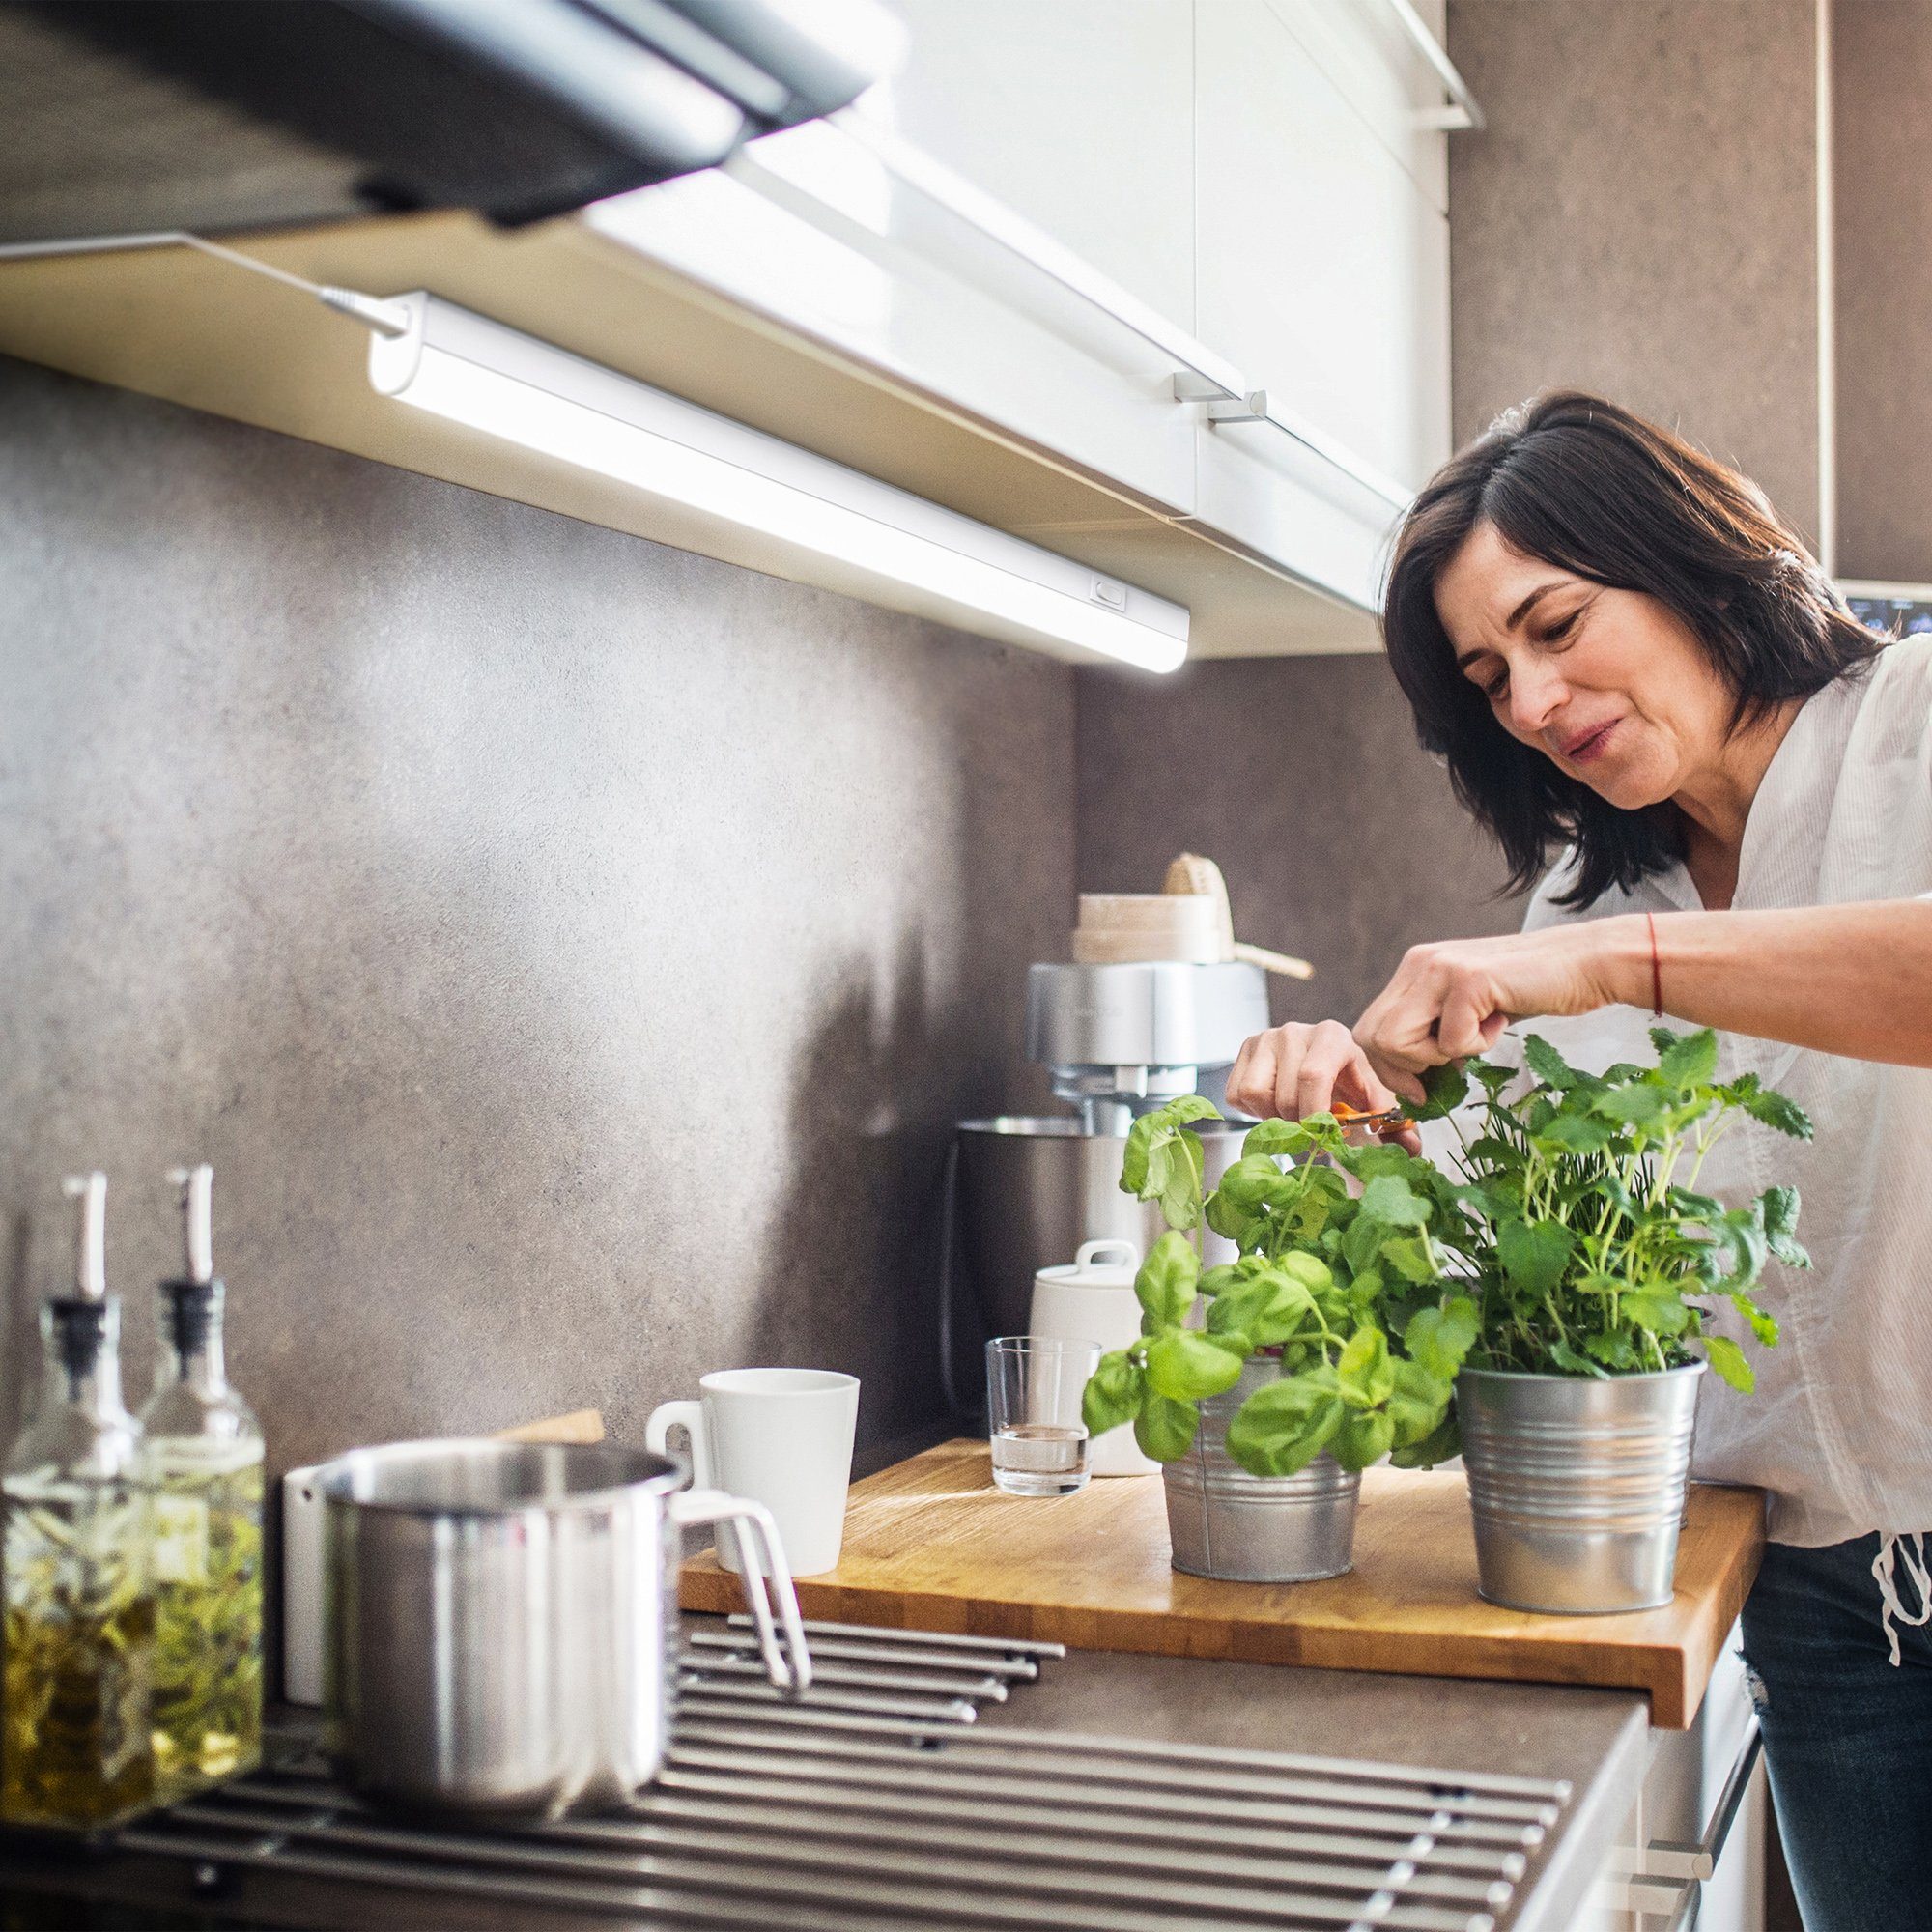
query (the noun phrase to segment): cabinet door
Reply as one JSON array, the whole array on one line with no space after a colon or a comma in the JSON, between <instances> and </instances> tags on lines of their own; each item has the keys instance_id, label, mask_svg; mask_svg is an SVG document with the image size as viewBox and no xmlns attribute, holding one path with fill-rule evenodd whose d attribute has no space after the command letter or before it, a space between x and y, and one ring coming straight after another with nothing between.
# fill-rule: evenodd
<instances>
[{"instance_id":1,"label":"cabinet door","mask_svg":"<svg viewBox=\"0 0 1932 1932\"><path fill-rule=\"evenodd\" d=\"M1191 332L1194 319L1194 0L891 0L910 33L906 65L867 106L887 106L902 134L1065 244L1171 322Z\"/></svg>"},{"instance_id":2,"label":"cabinet door","mask_svg":"<svg viewBox=\"0 0 1932 1932\"><path fill-rule=\"evenodd\" d=\"M790 331L826 346L955 413L1165 516L1187 515L1194 496L1195 412L1173 397L1176 360L883 169L867 146L834 125L808 124L751 144L742 167L670 181L590 210L590 225ZM906 71L855 109L953 170L1161 311L1187 296L1192 262L1188 0L1139 0L1121 10L1131 31L1108 31L1119 1L916 0L906 8L913 44Z\"/></svg>"},{"instance_id":3,"label":"cabinet door","mask_svg":"<svg viewBox=\"0 0 1932 1932\"><path fill-rule=\"evenodd\" d=\"M1196 38L1198 332L1249 378L1399 483L1413 487L1447 454L1447 220L1440 208L1290 27L1276 0L1200 0Z\"/></svg>"}]
</instances>

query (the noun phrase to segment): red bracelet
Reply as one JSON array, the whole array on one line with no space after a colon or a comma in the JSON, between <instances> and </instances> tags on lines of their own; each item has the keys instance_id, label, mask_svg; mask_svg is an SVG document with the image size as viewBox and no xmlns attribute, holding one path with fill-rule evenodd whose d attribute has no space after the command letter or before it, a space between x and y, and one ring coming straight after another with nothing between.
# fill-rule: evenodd
<instances>
[{"instance_id":1,"label":"red bracelet","mask_svg":"<svg viewBox=\"0 0 1932 1932\"><path fill-rule=\"evenodd\" d=\"M1661 968L1654 915L1647 912L1645 916L1649 936L1653 992L1653 1016L1660 1020L1664 1016L1662 990Z\"/></svg>"}]
</instances>

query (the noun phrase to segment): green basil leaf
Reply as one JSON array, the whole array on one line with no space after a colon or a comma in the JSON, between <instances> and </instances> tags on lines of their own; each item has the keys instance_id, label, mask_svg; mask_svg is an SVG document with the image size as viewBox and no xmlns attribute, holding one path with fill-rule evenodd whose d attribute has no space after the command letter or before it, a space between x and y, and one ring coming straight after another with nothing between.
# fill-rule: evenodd
<instances>
[{"instance_id":1,"label":"green basil leaf","mask_svg":"<svg viewBox=\"0 0 1932 1932\"><path fill-rule=\"evenodd\" d=\"M1152 1393L1179 1402L1192 1402L1222 1393L1239 1379L1249 1348L1243 1338L1175 1328L1151 1338L1146 1346L1146 1381Z\"/></svg>"},{"instance_id":2,"label":"green basil leaf","mask_svg":"<svg viewBox=\"0 0 1932 1932\"><path fill-rule=\"evenodd\" d=\"M1343 1156L1349 1171L1364 1182L1379 1175L1394 1175L1410 1180L1412 1184L1434 1178L1436 1172L1428 1164L1417 1159L1401 1147L1386 1143L1376 1143L1360 1148L1352 1148Z\"/></svg>"},{"instance_id":3,"label":"green basil leaf","mask_svg":"<svg viewBox=\"0 0 1932 1932\"><path fill-rule=\"evenodd\" d=\"M1181 1130L1168 1145L1171 1154L1167 1175L1155 1191L1162 1214L1170 1229L1188 1230L1196 1226L1201 1217L1205 1153L1199 1136Z\"/></svg>"},{"instance_id":4,"label":"green basil leaf","mask_svg":"<svg viewBox=\"0 0 1932 1932\"><path fill-rule=\"evenodd\" d=\"M1782 1134L1803 1141L1809 1141L1813 1136L1813 1124L1808 1115L1784 1095L1767 1090L1753 1094L1744 1102L1746 1110L1751 1118Z\"/></svg>"},{"instance_id":5,"label":"green basil leaf","mask_svg":"<svg viewBox=\"0 0 1932 1932\"><path fill-rule=\"evenodd\" d=\"M1409 1447L1421 1443L1439 1427L1453 1395L1453 1380L1437 1378L1418 1361L1410 1360L1395 1363L1395 1385L1386 1408L1393 1427L1392 1447Z\"/></svg>"},{"instance_id":6,"label":"green basil leaf","mask_svg":"<svg viewBox=\"0 0 1932 1932\"><path fill-rule=\"evenodd\" d=\"M1281 1258L1278 1264L1282 1270L1305 1286L1312 1293L1319 1294L1332 1286L1333 1272L1319 1257L1295 1251Z\"/></svg>"},{"instance_id":7,"label":"green basil leaf","mask_svg":"<svg viewBox=\"0 0 1932 1932\"><path fill-rule=\"evenodd\" d=\"M1569 1343L1559 1340L1550 1345L1549 1356L1559 1370L1568 1374L1605 1379L1605 1372L1601 1366L1580 1354Z\"/></svg>"},{"instance_id":8,"label":"green basil leaf","mask_svg":"<svg viewBox=\"0 0 1932 1932\"><path fill-rule=\"evenodd\" d=\"M1800 1192L1790 1185L1770 1188L1761 1198L1762 1221L1771 1253L1789 1266L1810 1267L1809 1254L1794 1237L1800 1211Z\"/></svg>"},{"instance_id":9,"label":"green basil leaf","mask_svg":"<svg viewBox=\"0 0 1932 1932\"><path fill-rule=\"evenodd\" d=\"M1199 1421L1198 1411L1193 1403L1175 1401L1150 1392L1134 1424L1135 1439L1142 1453L1158 1462L1172 1462L1184 1455L1193 1443Z\"/></svg>"},{"instance_id":10,"label":"green basil leaf","mask_svg":"<svg viewBox=\"0 0 1932 1932\"><path fill-rule=\"evenodd\" d=\"M1426 1307L1416 1312L1404 1332L1404 1346L1412 1361L1444 1385L1451 1383L1481 1332L1477 1304L1468 1296L1451 1296L1438 1307Z\"/></svg>"},{"instance_id":11,"label":"green basil leaf","mask_svg":"<svg viewBox=\"0 0 1932 1932\"><path fill-rule=\"evenodd\" d=\"M1378 1327L1366 1325L1357 1329L1343 1349L1336 1364L1336 1378L1341 1390L1358 1406L1376 1407L1386 1402L1395 1385L1394 1370L1385 1334Z\"/></svg>"},{"instance_id":12,"label":"green basil leaf","mask_svg":"<svg viewBox=\"0 0 1932 1932\"><path fill-rule=\"evenodd\" d=\"M1249 1213L1218 1188L1205 1203L1204 1217L1210 1230L1243 1249L1250 1247L1264 1236L1268 1224L1265 1213Z\"/></svg>"},{"instance_id":13,"label":"green basil leaf","mask_svg":"<svg viewBox=\"0 0 1932 1932\"><path fill-rule=\"evenodd\" d=\"M1533 1293L1546 1293L1559 1285L1575 1248L1575 1236L1563 1225L1544 1218L1531 1223L1515 1218L1504 1223L1498 1233L1497 1251L1504 1273L1513 1286Z\"/></svg>"},{"instance_id":14,"label":"green basil leaf","mask_svg":"<svg viewBox=\"0 0 1932 1932\"><path fill-rule=\"evenodd\" d=\"M1299 1191L1294 1181L1284 1174L1273 1158L1264 1155L1247 1155L1232 1164L1222 1176L1216 1192L1250 1213L1264 1207L1285 1202Z\"/></svg>"},{"instance_id":15,"label":"green basil leaf","mask_svg":"<svg viewBox=\"0 0 1932 1932\"><path fill-rule=\"evenodd\" d=\"M1618 1305L1620 1317L1631 1324L1666 1337L1683 1333L1690 1319L1690 1312L1675 1290L1663 1284L1648 1283L1623 1293Z\"/></svg>"},{"instance_id":16,"label":"green basil leaf","mask_svg":"<svg viewBox=\"0 0 1932 1932\"><path fill-rule=\"evenodd\" d=\"M1208 1312L1208 1333L1240 1336L1250 1349L1280 1345L1294 1335L1314 1311L1314 1300L1307 1286L1283 1271L1274 1269L1259 1275L1215 1299Z\"/></svg>"},{"instance_id":17,"label":"green basil leaf","mask_svg":"<svg viewBox=\"0 0 1932 1932\"><path fill-rule=\"evenodd\" d=\"M1578 1078L1577 1073L1563 1059L1559 1052L1539 1035L1525 1035L1523 1040L1524 1061L1531 1072L1546 1086L1561 1091L1573 1086Z\"/></svg>"},{"instance_id":18,"label":"green basil leaf","mask_svg":"<svg viewBox=\"0 0 1932 1932\"><path fill-rule=\"evenodd\" d=\"M1392 1175L1379 1175L1369 1181L1360 1199L1358 1212L1363 1217L1388 1226L1420 1228L1427 1225L1431 1212L1430 1204L1414 1193L1403 1178Z\"/></svg>"},{"instance_id":19,"label":"green basil leaf","mask_svg":"<svg viewBox=\"0 0 1932 1932\"><path fill-rule=\"evenodd\" d=\"M1096 1435L1133 1420L1140 1410L1145 1385L1143 1371L1123 1350L1103 1355L1083 1391L1082 1419L1091 1435Z\"/></svg>"},{"instance_id":20,"label":"green basil leaf","mask_svg":"<svg viewBox=\"0 0 1932 1932\"><path fill-rule=\"evenodd\" d=\"M1422 1078L1426 1098L1422 1104L1405 1100L1402 1111L1412 1121L1423 1122L1444 1118L1463 1103L1467 1096L1469 1086L1468 1074L1460 1063L1450 1062L1428 1069Z\"/></svg>"},{"instance_id":21,"label":"green basil leaf","mask_svg":"<svg viewBox=\"0 0 1932 1932\"><path fill-rule=\"evenodd\" d=\"M1303 1374L1271 1382L1247 1399L1230 1423L1227 1439L1229 1454L1251 1473L1263 1476L1287 1476L1303 1468L1332 1441L1343 1422L1344 1408L1333 1371L1319 1366Z\"/></svg>"},{"instance_id":22,"label":"green basil leaf","mask_svg":"<svg viewBox=\"0 0 1932 1932\"><path fill-rule=\"evenodd\" d=\"M1634 1085L1607 1089L1592 1100L1592 1111L1607 1119L1627 1124L1641 1124L1655 1120L1666 1107L1666 1097L1657 1087L1646 1085Z\"/></svg>"},{"instance_id":23,"label":"green basil leaf","mask_svg":"<svg viewBox=\"0 0 1932 1932\"><path fill-rule=\"evenodd\" d=\"M1381 1260L1406 1280L1417 1285L1425 1284L1437 1278L1438 1272L1433 1249L1426 1236L1420 1234L1384 1240L1379 1251Z\"/></svg>"},{"instance_id":24,"label":"green basil leaf","mask_svg":"<svg viewBox=\"0 0 1932 1932\"><path fill-rule=\"evenodd\" d=\"M1710 1335L1702 1337L1702 1346L1711 1366L1725 1382L1742 1393L1750 1393L1754 1388L1754 1371L1736 1343L1721 1335Z\"/></svg>"},{"instance_id":25,"label":"green basil leaf","mask_svg":"<svg viewBox=\"0 0 1932 1932\"><path fill-rule=\"evenodd\" d=\"M1388 1454L1393 1445L1396 1427L1387 1409L1378 1408L1368 1410L1350 1410L1346 1413L1331 1444L1331 1452L1344 1468L1356 1471L1367 1468Z\"/></svg>"},{"instance_id":26,"label":"green basil leaf","mask_svg":"<svg viewBox=\"0 0 1932 1932\"><path fill-rule=\"evenodd\" d=\"M1709 1028L1684 1036L1670 1035L1665 1028L1653 1031L1653 1043L1667 1035L1671 1044L1659 1047L1660 1056L1658 1071L1662 1082L1681 1093L1709 1083L1717 1072L1718 1043L1715 1031Z\"/></svg>"},{"instance_id":27,"label":"green basil leaf","mask_svg":"<svg viewBox=\"0 0 1932 1932\"><path fill-rule=\"evenodd\" d=\"M1310 1135L1299 1122L1276 1119L1263 1121L1250 1129L1243 1142L1243 1158L1286 1156L1297 1156L1306 1152L1310 1145Z\"/></svg>"},{"instance_id":28,"label":"green basil leaf","mask_svg":"<svg viewBox=\"0 0 1932 1932\"><path fill-rule=\"evenodd\" d=\"M1564 1112L1551 1122L1541 1138L1567 1152L1589 1153L1600 1151L1608 1145L1612 1137L1610 1129L1600 1120Z\"/></svg>"},{"instance_id":29,"label":"green basil leaf","mask_svg":"<svg viewBox=\"0 0 1932 1932\"><path fill-rule=\"evenodd\" d=\"M1750 1326L1756 1340L1764 1347L1776 1347L1779 1338L1779 1328L1776 1319L1743 1292L1733 1292L1728 1298Z\"/></svg>"},{"instance_id":30,"label":"green basil leaf","mask_svg":"<svg viewBox=\"0 0 1932 1932\"><path fill-rule=\"evenodd\" d=\"M1420 1442L1409 1444L1398 1443L1391 1455L1392 1465L1402 1468L1429 1468L1461 1454L1462 1444L1458 1418L1453 1405L1434 1431Z\"/></svg>"},{"instance_id":31,"label":"green basil leaf","mask_svg":"<svg viewBox=\"0 0 1932 1932\"><path fill-rule=\"evenodd\" d=\"M1184 1235L1169 1230L1154 1243L1134 1281L1135 1293L1149 1321L1159 1327L1179 1327L1191 1310L1199 1288L1200 1259Z\"/></svg>"}]
</instances>

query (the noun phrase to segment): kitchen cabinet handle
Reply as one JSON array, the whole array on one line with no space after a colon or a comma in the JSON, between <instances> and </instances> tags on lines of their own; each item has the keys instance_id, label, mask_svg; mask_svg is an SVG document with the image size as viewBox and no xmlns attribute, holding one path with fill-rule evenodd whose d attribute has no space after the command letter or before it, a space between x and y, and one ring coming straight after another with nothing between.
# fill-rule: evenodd
<instances>
[{"instance_id":1,"label":"kitchen cabinet handle","mask_svg":"<svg viewBox=\"0 0 1932 1932\"><path fill-rule=\"evenodd\" d=\"M826 124L867 151L890 177L1160 353L1176 365L1172 390L1178 401L1208 404L1210 423L1258 421L1301 444L1353 483L1399 510L1406 509L1415 494L1358 457L1345 444L1255 388L1232 364L1096 270L1081 256L946 165L854 106L826 117ZM748 147L724 163L721 171L820 230L853 241L851 217L767 165ZM866 237L867 252L877 247L879 237Z\"/></svg>"},{"instance_id":2,"label":"kitchen cabinet handle","mask_svg":"<svg viewBox=\"0 0 1932 1932\"><path fill-rule=\"evenodd\" d=\"M1645 1851L1643 1870L1646 1876L1700 1882L1711 1877L1721 1858L1737 1813L1747 1791L1762 1748L1762 1733L1753 1714L1742 1747L1701 1839L1693 1844L1653 1839Z\"/></svg>"},{"instance_id":3,"label":"kitchen cabinet handle","mask_svg":"<svg viewBox=\"0 0 1932 1932\"><path fill-rule=\"evenodd\" d=\"M1487 123L1481 106L1445 49L1409 0L1386 0L1406 32L1438 77L1455 105L1429 113L1422 125L1435 131L1483 130Z\"/></svg>"}]
</instances>

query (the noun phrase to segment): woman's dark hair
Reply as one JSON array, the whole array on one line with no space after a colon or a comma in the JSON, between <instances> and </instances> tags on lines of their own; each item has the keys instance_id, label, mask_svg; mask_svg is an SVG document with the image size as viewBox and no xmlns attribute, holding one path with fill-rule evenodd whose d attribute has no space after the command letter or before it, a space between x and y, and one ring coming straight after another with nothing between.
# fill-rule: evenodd
<instances>
[{"instance_id":1,"label":"woman's dark hair","mask_svg":"<svg viewBox=\"0 0 1932 1932\"><path fill-rule=\"evenodd\" d=\"M1673 435L1599 397L1556 391L1510 412L1438 470L1410 508L1395 542L1384 597L1383 633L1392 668L1412 707L1422 746L1445 758L1456 794L1502 846L1515 890L1537 881L1554 845L1572 843L1577 853L1570 889L1558 903L1585 907L1612 886L1629 889L1681 856L1681 827L1673 807L1621 810L1501 727L1482 692L1461 671L1434 601L1436 582L1473 528L1487 521L1512 550L1606 586L1649 594L1686 623L1735 696L1733 730L1761 721L1784 700L1808 696L1871 659L1883 642L1853 619L1817 563L1753 483Z\"/></svg>"}]
</instances>

